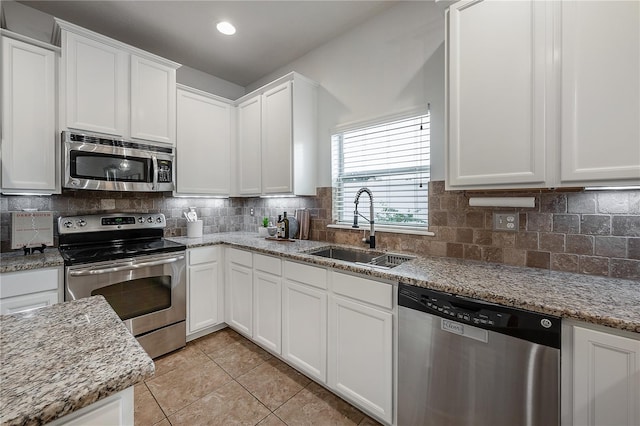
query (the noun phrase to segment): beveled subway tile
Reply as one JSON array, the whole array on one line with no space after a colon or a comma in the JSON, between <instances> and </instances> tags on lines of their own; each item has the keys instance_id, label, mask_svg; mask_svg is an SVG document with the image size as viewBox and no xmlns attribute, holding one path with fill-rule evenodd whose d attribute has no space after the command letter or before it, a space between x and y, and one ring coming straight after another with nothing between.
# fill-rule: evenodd
<instances>
[{"instance_id":1,"label":"beveled subway tile","mask_svg":"<svg viewBox=\"0 0 640 426\"><path fill-rule=\"evenodd\" d=\"M233 381L208 394L171 416L169 420L173 426L212 425L212 426L237 424L254 425L270 415L270 411L237 382Z\"/></svg>"},{"instance_id":2,"label":"beveled subway tile","mask_svg":"<svg viewBox=\"0 0 640 426\"><path fill-rule=\"evenodd\" d=\"M334 395L314 382L311 382L309 385L280 407L274 413L288 425L315 424L328 424L338 426L358 425L364 418L364 414L338 397Z\"/></svg>"},{"instance_id":3,"label":"beveled subway tile","mask_svg":"<svg viewBox=\"0 0 640 426\"><path fill-rule=\"evenodd\" d=\"M142 426L147 425L152 425L159 422L165 418L165 415L153 396L144 383L134 386L134 425L138 425Z\"/></svg>"},{"instance_id":4,"label":"beveled subway tile","mask_svg":"<svg viewBox=\"0 0 640 426\"><path fill-rule=\"evenodd\" d=\"M168 372L179 368L183 368L196 365L201 365L207 362L210 359L192 343L188 343L186 347L163 356L155 360L156 371L154 377L158 377Z\"/></svg>"},{"instance_id":5,"label":"beveled subway tile","mask_svg":"<svg viewBox=\"0 0 640 426\"><path fill-rule=\"evenodd\" d=\"M212 361L208 360L206 363L199 365L183 368L175 369L157 378L147 381L147 386L161 407L165 414L170 415L176 412L216 389L232 381L232 378L221 368Z\"/></svg>"},{"instance_id":6,"label":"beveled subway tile","mask_svg":"<svg viewBox=\"0 0 640 426\"><path fill-rule=\"evenodd\" d=\"M208 355L221 367L229 374L235 378L251 370L271 358L270 354L248 340L243 339L229 345L225 348Z\"/></svg>"},{"instance_id":7,"label":"beveled subway tile","mask_svg":"<svg viewBox=\"0 0 640 426\"><path fill-rule=\"evenodd\" d=\"M310 379L290 367L278 359L273 358L246 373L238 377L236 380L261 402L272 411L279 407L310 383Z\"/></svg>"}]
</instances>

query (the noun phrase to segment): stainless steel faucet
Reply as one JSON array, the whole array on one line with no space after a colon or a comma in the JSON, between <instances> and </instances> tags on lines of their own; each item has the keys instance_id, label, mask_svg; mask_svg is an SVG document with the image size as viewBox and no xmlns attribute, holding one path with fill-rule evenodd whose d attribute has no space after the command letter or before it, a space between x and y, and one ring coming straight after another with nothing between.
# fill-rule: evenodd
<instances>
[{"instance_id":1,"label":"stainless steel faucet","mask_svg":"<svg viewBox=\"0 0 640 426\"><path fill-rule=\"evenodd\" d=\"M370 189L363 187L357 191L354 202L355 206L354 215L354 221L352 227L355 228L359 228L358 223L358 216L360 216L364 219L368 221L370 225L370 232L369 239L364 239L364 242L369 243L370 248L375 248L375 238L374 215L374 206L372 193ZM370 218L368 219L360 214L358 211L358 205L360 196L365 192L368 194L370 201Z\"/></svg>"}]
</instances>

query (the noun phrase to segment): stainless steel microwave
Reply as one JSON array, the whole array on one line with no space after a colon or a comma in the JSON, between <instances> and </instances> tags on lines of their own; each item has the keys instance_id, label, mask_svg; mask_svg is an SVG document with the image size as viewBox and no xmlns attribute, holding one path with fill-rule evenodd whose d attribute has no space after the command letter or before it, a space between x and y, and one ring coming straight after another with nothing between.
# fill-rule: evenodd
<instances>
[{"instance_id":1,"label":"stainless steel microwave","mask_svg":"<svg viewBox=\"0 0 640 426\"><path fill-rule=\"evenodd\" d=\"M63 184L64 188L96 190L149 192L174 191L174 149L170 147L151 145L94 135L64 131L62 137L64 147L63 164L64 175Z\"/></svg>"}]
</instances>

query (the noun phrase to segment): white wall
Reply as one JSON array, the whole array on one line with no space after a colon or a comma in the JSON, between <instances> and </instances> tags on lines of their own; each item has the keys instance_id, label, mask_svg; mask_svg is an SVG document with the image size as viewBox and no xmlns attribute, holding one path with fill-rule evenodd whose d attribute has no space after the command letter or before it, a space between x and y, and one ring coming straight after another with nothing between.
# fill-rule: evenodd
<instances>
[{"instance_id":1,"label":"white wall","mask_svg":"<svg viewBox=\"0 0 640 426\"><path fill-rule=\"evenodd\" d=\"M330 163L330 136L333 129L340 125L383 117L431 104L432 120L432 180L444 180L444 17L441 9L432 2L421 1L417 2L402 2L359 26L259 80L247 87L247 93L291 71L296 71L320 83L319 104L319 119L318 180L320 186L331 186Z\"/></svg>"},{"instance_id":2,"label":"white wall","mask_svg":"<svg viewBox=\"0 0 640 426\"><path fill-rule=\"evenodd\" d=\"M210 93L232 100L242 97L245 93L245 88L236 84L230 82L206 73L190 67L183 65L176 71L176 79L178 83Z\"/></svg>"}]
</instances>

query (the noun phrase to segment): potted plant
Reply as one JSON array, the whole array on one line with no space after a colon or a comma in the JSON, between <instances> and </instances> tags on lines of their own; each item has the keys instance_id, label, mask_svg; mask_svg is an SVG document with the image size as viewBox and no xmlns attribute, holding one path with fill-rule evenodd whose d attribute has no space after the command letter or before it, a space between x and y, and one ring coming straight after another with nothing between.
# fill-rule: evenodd
<instances>
[{"instance_id":1,"label":"potted plant","mask_svg":"<svg viewBox=\"0 0 640 426\"><path fill-rule=\"evenodd\" d=\"M259 236L264 237L265 237L269 236L268 229L267 229L269 225L269 219L268 217L264 217L262 220L262 227L261 225L258 229L258 232Z\"/></svg>"}]
</instances>

